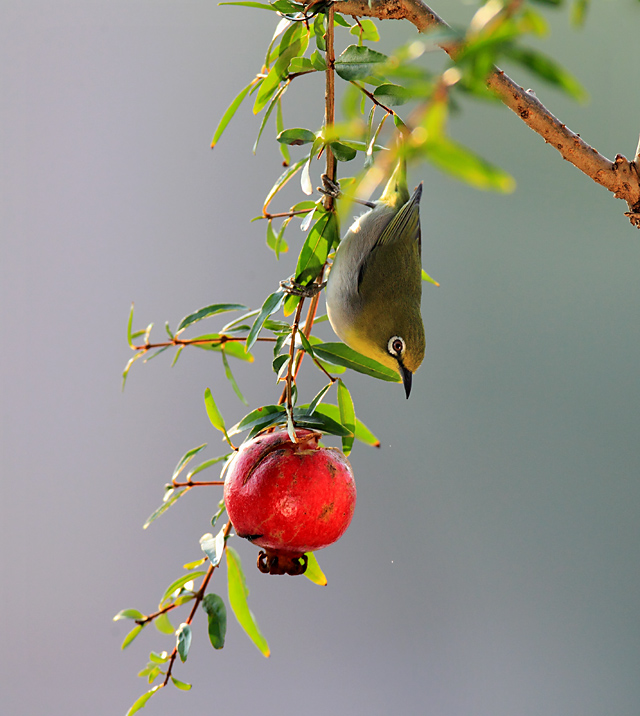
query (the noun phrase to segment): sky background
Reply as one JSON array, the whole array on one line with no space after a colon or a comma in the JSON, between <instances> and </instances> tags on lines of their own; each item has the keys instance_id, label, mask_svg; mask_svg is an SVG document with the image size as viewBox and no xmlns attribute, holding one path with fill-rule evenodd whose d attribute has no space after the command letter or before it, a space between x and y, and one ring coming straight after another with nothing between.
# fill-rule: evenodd
<instances>
[{"instance_id":1,"label":"sky background","mask_svg":"<svg viewBox=\"0 0 640 716\"><path fill-rule=\"evenodd\" d=\"M470 101L451 124L452 135L514 174L518 189L508 197L475 191L426 166L411 168L412 186L422 180L423 265L442 287L425 286L422 300L428 352L408 402L399 386L348 375L359 416L383 440L380 451L358 445L351 457L359 492L354 521L342 541L318 554L330 584L322 589L303 578L265 577L254 568L256 548L233 540L244 561L252 606L273 653L266 661L231 617L225 650L213 652L200 614L188 662L175 668L175 677L195 684L189 694L168 688L148 702L146 714L260 713L270 716L409 713L444 716L637 716L640 699L640 537L639 234L622 215L626 206L582 175L504 108ZM0 9L0 205L2 225L2 492L0 503L2 633L0 695L4 714L122 715L147 686L136 675L152 650L172 649L172 640L149 628L123 654L119 647L129 625L110 621L125 606L150 612L184 563L196 559L221 493L215 488L188 495L145 532L140 527L157 505L177 459L188 449L208 441L207 458L222 450L204 412L202 392L210 386L229 424L246 413L226 381L217 355L187 350L173 370L167 353L147 365L135 364L123 395L119 378L129 355L125 337L129 305L136 301L135 326L173 324L200 306L226 301L256 306L293 270L297 250L276 261L264 242L264 223L249 223L281 169L270 127L256 156L250 151L260 122L244 106L213 153L208 146L219 116L259 68L275 23L271 15L203 0L3 0ZM583 31L570 28L566 11L546 11L553 33L535 44L564 63L591 92L588 104L577 105L517 68L504 67L603 154L633 156L640 127L637 49L640 6L631 0L596 1ZM266 349L258 348L256 365L232 364L252 407L278 399ZM318 126L322 110L320 86L311 82L284 102L287 126ZM450 22L467 20L474 6L440 1L432 7ZM416 35L412 25L391 22L386 47ZM307 369L302 387L311 396L321 381ZM212 580L212 590L227 594L223 570ZM303 236L292 226L287 237L296 248Z\"/></svg>"}]
</instances>

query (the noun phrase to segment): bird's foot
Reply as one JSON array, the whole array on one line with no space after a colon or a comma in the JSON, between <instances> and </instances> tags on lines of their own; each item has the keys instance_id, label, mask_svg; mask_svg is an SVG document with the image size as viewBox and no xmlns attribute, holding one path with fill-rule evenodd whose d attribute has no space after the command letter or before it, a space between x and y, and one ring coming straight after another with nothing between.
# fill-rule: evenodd
<instances>
[{"instance_id":1,"label":"bird's foot","mask_svg":"<svg viewBox=\"0 0 640 716\"><path fill-rule=\"evenodd\" d=\"M307 285L303 285L296 282L292 277L288 279L280 282L280 286L288 294L306 298L311 298L318 294L326 285L327 282L323 282L319 284L314 282Z\"/></svg>"},{"instance_id":2,"label":"bird's foot","mask_svg":"<svg viewBox=\"0 0 640 716\"><path fill-rule=\"evenodd\" d=\"M322 183L322 187L317 187L318 191L323 194L331 197L337 200L341 195L341 191L339 183L337 181L333 181L327 174L322 174L321 177Z\"/></svg>"}]
</instances>

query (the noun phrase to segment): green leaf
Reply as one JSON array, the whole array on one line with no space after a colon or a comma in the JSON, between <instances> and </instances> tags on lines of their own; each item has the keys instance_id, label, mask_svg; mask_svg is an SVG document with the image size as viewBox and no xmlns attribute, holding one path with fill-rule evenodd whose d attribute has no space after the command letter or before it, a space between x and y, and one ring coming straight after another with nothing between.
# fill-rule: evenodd
<instances>
[{"instance_id":1,"label":"green leaf","mask_svg":"<svg viewBox=\"0 0 640 716\"><path fill-rule=\"evenodd\" d=\"M224 499L221 499L218 505L218 509L211 519L211 526L214 527L217 521L220 517L225 511L225 506Z\"/></svg>"},{"instance_id":2,"label":"green leaf","mask_svg":"<svg viewBox=\"0 0 640 716\"><path fill-rule=\"evenodd\" d=\"M239 107L251 89L256 83L256 79L254 79L236 96L223 115L214 133L211 143L211 148L214 148Z\"/></svg>"},{"instance_id":3,"label":"green leaf","mask_svg":"<svg viewBox=\"0 0 640 716\"><path fill-rule=\"evenodd\" d=\"M189 450L182 456L174 469L171 479L173 481L177 479L182 471L191 460L207 446L206 443Z\"/></svg>"},{"instance_id":4,"label":"green leaf","mask_svg":"<svg viewBox=\"0 0 640 716\"><path fill-rule=\"evenodd\" d=\"M134 302L131 305L127 326L127 341L129 346L133 349L133 344L132 327L134 311Z\"/></svg>"},{"instance_id":5,"label":"green leaf","mask_svg":"<svg viewBox=\"0 0 640 716\"><path fill-rule=\"evenodd\" d=\"M123 619L141 619L145 616L141 612L135 609L124 609L117 614L113 617L113 621L117 621Z\"/></svg>"},{"instance_id":6,"label":"green leaf","mask_svg":"<svg viewBox=\"0 0 640 716\"><path fill-rule=\"evenodd\" d=\"M224 348L223 348L221 352L224 369L227 380L229 381L236 395L241 402L248 406L248 402L242 393L237 383L229 365L227 357Z\"/></svg>"},{"instance_id":7,"label":"green leaf","mask_svg":"<svg viewBox=\"0 0 640 716\"><path fill-rule=\"evenodd\" d=\"M440 286L440 284L430 276L428 275L424 269L422 269L422 276L421 274L422 280L423 280L431 283L438 287Z\"/></svg>"},{"instance_id":8,"label":"green leaf","mask_svg":"<svg viewBox=\"0 0 640 716\"><path fill-rule=\"evenodd\" d=\"M220 562L224 553L226 540L223 527L214 538L211 533L207 533L200 538L200 547L207 556L212 567L216 567Z\"/></svg>"},{"instance_id":9,"label":"green leaf","mask_svg":"<svg viewBox=\"0 0 640 716\"><path fill-rule=\"evenodd\" d=\"M380 442L374 434L357 418L356 419L354 438L368 445L380 448ZM340 419L339 408L335 405L324 403L322 403L317 406L315 413L320 413L339 422Z\"/></svg>"},{"instance_id":10,"label":"green leaf","mask_svg":"<svg viewBox=\"0 0 640 716\"><path fill-rule=\"evenodd\" d=\"M384 84L377 87L373 94L376 100L387 106L399 106L407 103L415 98L413 93L409 90L399 85L393 84Z\"/></svg>"},{"instance_id":11,"label":"green leaf","mask_svg":"<svg viewBox=\"0 0 640 716\"><path fill-rule=\"evenodd\" d=\"M259 142L265 127L272 112L278 105L280 100L287 88L287 85L281 85L271 99L268 107L263 117L256 140L253 147L253 153L256 154Z\"/></svg>"},{"instance_id":12,"label":"green leaf","mask_svg":"<svg viewBox=\"0 0 640 716\"><path fill-rule=\"evenodd\" d=\"M187 488L182 488L178 490L170 490L165 494L165 498L170 495L166 501L152 513L143 525L143 529L147 529L149 525L170 508L187 490Z\"/></svg>"},{"instance_id":13,"label":"green leaf","mask_svg":"<svg viewBox=\"0 0 640 716\"><path fill-rule=\"evenodd\" d=\"M279 133L276 139L281 143L293 146L297 146L312 143L316 140L316 134L309 130L302 128L294 128L290 129L286 129Z\"/></svg>"},{"instance_id":14,"label":"green leaf","mask_svg":"<svg viewBox=\"0 0 640 716\"><path fill-rule=\"evenodd\" d=\"M367 18L362 18L360 21L360 26L357 24L351 27L350 34L357 36L360 36L363 41L371 41L376 42L380 40L378 29L372 20Z\"/></svg>"},{"instance_id":15,"label":"green leaf","mask_svg":"<svg viewBox=\"0 0 640 716\"><path fill-rule=\"evenodd\" d=\"M278 381L280 377L280 372L285 364L287 363L290 357L289 354L281 354L274 359L272 363L272 367L274 371L278 377Z\"/></svg>"},{"instance_id":16,"label":"green leaf","mask_svg":"<svg viewBox=\"0 0 640 716\"><path fill-rule=\"evenodd\" d=\"M153 650L150 654L150 661L155 662L153 663L161 664L165 663L169 660L169 656L165 650L161 653L153 652Z\"/></svg>"},{"instance_id":17,"label":"green leaf","mask_svg":"<svg viewBox=\"0 0 640 716\"><path fill-rule=\"evenodd\" d=\"M250 332L246 340L245 346L245 350L249 351L254 344L263 325L267 318L275 313L281 308L285 298L284 290L280 289L269 295L263 304L261 309L253 324Z\"/></svg>"},{"instance_id":18,"label":"green leaf","mask_svg":"<svg viewBox=\"0 0 640 716\"><path fill-rule=\"evenodd\" d=\"M292 179L295 175L304 165L308 161L308 157L304 157L283 172L272 187L265 199L264 206L266 208L272 200L275 195L281 190L288 181Z\"/></svg>"},{"instance_id":19,"label":"green leaf","mask_svg":"<svg viewBox=\"0 0 640 716\"><path fill-rule=\"evenodd\" d=\"M175 633L175 629L172 625L166 613L158 615L154 621L154 625L159 632L163 634L172 635Z\"/></svg>"},{"instance_id":20,"label":"green leaf","mask_svg":"<svg viewBox=\"0 0 640 716\"><path fill-rule=\"evenodd\" d=\"M289 67L289 73L292 74L316 72L316 69L312 63L310 59L303 57L294 57L291 61Z\"/></svg>"},{"instance_id":21,"label":"green leaf","mask_svg":"<svg viewBox=\"0 0 640 716\"><path fill-rule=\"evenodd\" d=\"M320 390L313 399L309 405L308 412L310 415L313 414L317 406L321 402L325 395L331 387L333 383L329 383Z\"/></svg>"},{"instance_id":22,"label":"green leaf","mask_svg":"<svg viewBox=\"0 0 640 716\"><path fill-rule=\"evenodd\" d=\"M128 361L123 372L122 377L122 391L124 391L125 386L129 371L134 362L144 356L144 351L139 351Z\"/></svg>"},{"instance_id":23,"label":"green leaf","mask_svg":"<svg viewBox=\"0 0 640 716\"><path fill-rule=\"evenodd\" d=\"M552 59L537 51L532 49L511 46L505 49L506 56L522 65L538 76L562 90L577 101L583 102L588 99L588 94L575 77Z\"/></svg>"},{"instance_id":24,"label":"green leaf","mask_svg":"<svg viewBox=\"0 0 640 716\"><path fill-rule=\"evenodd\" d=\"M326 586L328 582L326 577L322 571L316 558L313 552L306 553L307 560L307 567L304 575L312 582L320 586Z\"/></svg>"},{"instance_id":25,"label":"green leaf","mask_svg":"<svg viewBox=\"0 0 640 716\"><path fill-rule=\"evenodd\" d=\"M161 605L176 593L180 591L184 586L186 584L205 574L205 571L200 570L198 571L190 572L187 574L180 577L172 582L166 590L160 602Z\"/></svg>"},{"instance_id":26,"label":"green leaf","mask_svg":"<svg viewBox=\"0 0 640 716\"><path fill-rule=\"evenodd\" d=\"M178 689L186 691L190 690L192 687L192 685L185 682L180 681L174 677L172 676L170 677L172 682Z\"/></svg>"},{"instance_id":27,"label":"green leaf","mask_svg":"<svg viewBox=\"0 0 640 716\"><path fill-rule=\"evenodd\" d=\"M391 382L399 382L400 378L399 374L391 369L369 358L358 353L344 344L336 342L337 343L325 343L315 346L314 350L318 358L322 359L330 363L342 366L375 378Z\"/></svg>"},{"instance_id":28,"label":"green leaf","mask_svg":"<svg viewBox=\"0 0 640 716\"><path fill-rule=\"evenodd\" d=\"M238 622L261 653L267 658L270 654L270 650L266 640L260 631L253 614L249 608L247 600L249 592L246 583L239 555L233 548L227 547L228 596L230 605Z\"/></svg>"},{"instance_id":29,"label":"green leaf","mask_svg":"<svg viewBox=\"0 0 640 716\"><path fill-rule=\"evenodd\" d=\"M176 632L176 644L179 657L183 663L187 660L189 650L191 645L192 637L192 631L190 625L186 623L182 623Z\"/></svg>"},{"instance_id":30,"label":"green leaf","mask_svg":"<svg viewBox=\"0 0 640 716\"><path fill-rule=\"evenodd\" d=\"M219 649L223 648L225 640L227 620L226 606L222 598L215 594L211 593L205 596L202 602L202 606L208 617L208 632L211 643L214 649Z\"/></svg>"},{"instance_id":31,"label":"green leaf","mask_svg":"<svg viewBox=\"0 0 640 716\"><path fill-rule=\"evenodd\" d=\"M206 557L204 557L197 560L191 561L193 562L185 563L183 566L184 569L189 570L195 569L195 568L200 566L206 562Z\"/></svg>"},{"instance_id":32,"label":"green leaf","mask_svg":"<svg viewBox=\"0 0 640 716\"><path fill-rule=\"evenodd\" d=\"M315 280L322 270L332 246L339 241L337 216L332 212L323 212L311 229L300 252L296 268L295 281L305 286Z\"/></svg>"},{"instance_id":33,"label":"green leaf","mask_svg":"<svg viewBox=\"0 0 640 716\"><path fill-rule=\"evenodd\" d=\"M322 54L316 50L311 54L310 60L312 65L318 71L326 71L326 62Z\"/></svg>"},{"instance_id":34,"label":"green leaf","mask_svg":"<svg viewBox=\"0 0 640 716\"><path fill-rule=\"evenodd\" d=\"M237 6L241 6L253 8L262 9L275 12L276 8L270 4L266 4L252 1L248 0L238 0L236 1L219 2L218 5L222 6L227 5Z\"/></svg>"},{"instance_id":35,"label":"green leaf","mask_svg":"<svg viewBox=\"0 0 640 716\"><path fill-rule=\"evenodd\" d=\"M229 436L234 435L259 425L265 421L265 419L273 417L275 415L281 415L286 411L283 405L265 405L252 411L245 416L235 425L229 429Z\"/></svg>"},{"instance_id":36,"label":"green leaf","mask_svg":"<svg viewBox=\"0 0 640 716\"><path fill-rule=\"evenodd\" d=\"M204 394L205 408L210 421L214 428L222 432L226 436L227 434L224 420L214 400L210 389L207 388Z\"/></svg>"},{"instance_id":37,"label":"green leaf","mask_svg":"<svg viewBox=\"0 0 640 716\"><path fill-rule=\"evenodd\" d=\"M308 407L302 407L294 409L293 419L297 427L319 431L323 433L344 437L351 435L350 431L336 420L328 417L316 408L313 414L309 414Z\"/></svg>"},{"instance_id":38,"label":"green leaf","mask_svg":"<svg viewBox=\"0 0 640 716\"><path fill-rule=\"evenodd\" d=\"M349 45L335 61L335 69L338 75L346 81L363 80L369 77L374 71L376 66L387 62L389 58L383 54L364 46Z\"/></svg>"},{"instance_id":39,"label":"green leaf","mask_svg":"<svg viewBox=\"0 0 640 716\"><path fill-rule=\"evenodd\" d=\"M355 158L357 150L345 143L339 142L331 142L329 146L336 159L341 162L348 162Z\"/></svg>"},{"instance_id":40,"label":"green leaf","mask_svg":"<svg viewBox=\"0 0 640 716\"><path fill-rule=\"evenodd\" d=\"M574 26L580 27L584 26L590 2L590 0L574 0L571 9L571 20Z\"/></svg>"},{"instance_id":41,"label":"green leaf","mask_svg":"<svg viewBox=\"0 0 640 716\"><path fill-rule=\"evenodd\" d=\"M247 307L241 304L225 303L220 304L215 304L202 308L195 312L183 318L178 327L176 334L177 335L184 330L190 325L210 316L225 312L240 310L246 310Z\"/></svg>"},{"instance_id":42,"label":"green leaf","mask_svg":"<svg viewBox=\"0 0 640 716\"><path fill-rule=\"evenodd\" d=\"M188 473L185 479L187 481L191 480L195 475L208 468L224 460L226 460L230 457L231 453L213 458L208 460L202 463Z\"/></svg>"},{"instance_id":43,"label":"green leaf","mask_svg":"<svg viewBox=\"0 0 640 716\"><path fill-rule=\"evenodd\" d=\"M483 190L492 190L507 193L512 192L515 188L515 181L507 172L490 163L467 148L446 137L440 137L425 144L424 153L430 162L447 173L471 185Z\"/></svg>"},{"instance_id":44,"label":"green leaf","mask_svg":"<svg viewBox=\"0 0 640 716\"><path fill-rule=\"evenodd\" d=\"M158 684L150 690L137 699L127 712L126 716L132 716L138 711L145 707L147 702L156 691L163 687L163 684Z\"/></svg>"},{"instance_id":45,"label":"green leaf","mask_svg":"<svg viewBox=\"0 0 640 716\"><path fill-rule=\"evenodd\" d=\"M342 450L345 456L349 455L353 446L355 430L355 411L353 401L351 395L343 382L340 378L338 381L337 395L339 410L341 424L353 433L351 436L344 436L342 439Z\"/></svg>"},{"instance_id":46,"label":"green leaf","mask_svg":"<svg viewBox=\"0 0 640 716\"><path fill-rule=\"evenodd\" d=\"M143 625L137 624L126 636L122 643L121 648L123 650L130 645L133 640L137 637L144 627Z\"/></svg>"}]
</instances>

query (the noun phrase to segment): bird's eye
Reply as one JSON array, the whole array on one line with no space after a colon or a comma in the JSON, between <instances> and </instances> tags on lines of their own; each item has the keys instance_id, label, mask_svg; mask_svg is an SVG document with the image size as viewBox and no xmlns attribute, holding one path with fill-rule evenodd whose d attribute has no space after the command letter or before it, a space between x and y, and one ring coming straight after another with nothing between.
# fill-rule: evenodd
<instances>
[{"instance_id":1,"label":"bird's eye","mask_svg":"<svg viewBox=\"0 0 640 716\"><path fill-rule=\"evenodd\" d=\"M400 336L394 336L388 340L388 351L392 356L399 357L404 353L405 349L405 342Z\"/></svg>"}]
</instances>

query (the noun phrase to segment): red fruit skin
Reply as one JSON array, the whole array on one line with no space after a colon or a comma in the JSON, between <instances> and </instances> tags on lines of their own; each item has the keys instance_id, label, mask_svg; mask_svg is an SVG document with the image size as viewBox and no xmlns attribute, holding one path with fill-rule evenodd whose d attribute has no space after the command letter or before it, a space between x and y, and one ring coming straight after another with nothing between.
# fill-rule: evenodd
<instances>
[{"instance_id":1,"label":"red fruit skin","mask_svg":"<svg viewBox=\"0 0 640 716\"><path fill-rule=\"evenodd\" d=\"M224 496L227 512L237 534L269 550L300 555L326 547L339 539L349 526L355 508L356 489L351 467L346 457L338 449L319 447L320 433L298 429L296 435L298 442L293 444L286 431L261 435L242 445L228 467L225 480Z\"/></svg>"}]
</instances>

